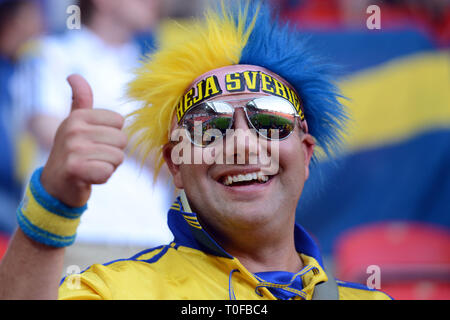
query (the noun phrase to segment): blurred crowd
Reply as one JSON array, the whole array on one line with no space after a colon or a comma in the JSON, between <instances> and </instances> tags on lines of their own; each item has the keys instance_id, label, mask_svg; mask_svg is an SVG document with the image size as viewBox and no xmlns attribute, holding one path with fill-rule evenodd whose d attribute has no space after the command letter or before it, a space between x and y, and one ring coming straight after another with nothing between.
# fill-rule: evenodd
<instances>
[{"instance_id":1,"label":"blurred crowd","mask_svg":"<svg viewBox=\"0 0 450 320\"><path fill-rule=\"evenodd\" d=\"M450 43L450 1L446 0L360 0L356 1L350 0L319 0L315 1L301 0L270 0L276 5L280 6L283 18L288 19L302 28L319 30L342 29L362 29L366 28L366 21L370 13L367 12L367 8L371 5L376 5L380 8L381 20L381 27L383 30L404 29L413 28L428 34L439 46L448 46Z\"/></svg>"},{"instance_id":2,"label":"blurred crowd","mask_svg":"<svg viewBox=\"0 0 450 320\"><path fill-rule=\"evenodd\" d=\"M158 0L85 0L75 1L31 0L0 0L0 138L2 152L0 158L0 233L10 235L15 228L15 211L22 195L24 185L34 169L45 164L58 126L69 113L71 102L71 92L66 79L70 74L78 73L87 79L94 91L94 107L114 110L125 116L137 107L125 100L126 83L131 79L133 69L138 66L139 59L152 48L154 31L164 14L163 2ZM128 157L107 185L94 190L88 211L78 234L78 239L86 242L150 246L169 241L172 237L166 225L165 215L173 199L174 190L164 177L152 185L153 178L151 162L142 165L132 157ZM80 28L68 28L67 19L80 19ZM80 10L71 11L67 9L75 3Z\"/></svg>"},{"instance_id":3,"label":"blurred crowd","mask_svg":"<svg viewBox=\"0 0 450 320\"><path fill-rule=\"evenodd\" d=\"M44 21L40 4L34 1L2 1L0 3L0 144L2 151L0 159L0 232L10 234L15 226L14 215L22 193L22 187L23 181L18 173L20 164L18 152L18 139L22 132L23 125L19 123L12 95L11 81L17 66L20 62L21 55L29 41L40 36L44 29Z\"/></svg>"}]
</instances>

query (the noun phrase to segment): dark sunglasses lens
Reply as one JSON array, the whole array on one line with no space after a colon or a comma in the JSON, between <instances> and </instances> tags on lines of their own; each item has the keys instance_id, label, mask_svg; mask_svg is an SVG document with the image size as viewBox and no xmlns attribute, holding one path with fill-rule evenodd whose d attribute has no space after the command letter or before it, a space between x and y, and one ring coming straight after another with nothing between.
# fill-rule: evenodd
<instances>
[{"instance_id":1,"label":"dark sunglasses lens","mask_svg":"<svg viewBox=\"0 0 450 320\"><path fill-rule=\"evenodd\" d=\"M254 128L263 136L269 139L284 139L295 129L295 111L289 102L283 99L274 97L263 97L265 98L254 99L247 107L247 113L249 120Z\"/></svg>"},{"instance_id":2,"label":"dark sunglasses lens","mask_svg":"<svg viewBox=\"0 0 450 320\"><path fill-rule=\"evenodd\" d=\"M226 130L231 127L233 119L233 108L227 104L220 102L215 102L213 103L205 103L193 108L186 113L183 119L183 124L190 136L192 142L197 145L206 146L210 144L226 134Z\"/></svg>"}]
</instances>

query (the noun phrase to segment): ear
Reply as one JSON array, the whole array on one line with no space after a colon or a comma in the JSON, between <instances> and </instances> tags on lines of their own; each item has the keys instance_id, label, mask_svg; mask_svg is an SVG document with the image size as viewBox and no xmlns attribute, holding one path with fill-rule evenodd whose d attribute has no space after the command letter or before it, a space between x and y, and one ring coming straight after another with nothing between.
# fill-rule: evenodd
<instances>
[{"instance_id":1,"label":"ear","mask_svg":"<svg viewBox=\"0 0 450 320\"><path fill-rule=\"evenodd\" d=\"M305 133L307 134L303 134L302 139L302 147L304 154L305 177L305 180L307 180L309 176L309 171L310 173L309 167L314 151L315 145L315 141L313 137L309 134Z\"/></svg>"},{"instance_id":2,"label":"ear","mask_svg":"<svg viewBox=\"0 0 450 320\"><path fill-rule=\"evenodd\" d=\"M172 151L175 145L176 144L174 144L170 142L163 146L162 154L165 161L171 174L172 174L173 180L175 187L179 189L183 189L183 183L180 170L180 165L175 164L172 159Z\"/></svg>"}]
</instances>

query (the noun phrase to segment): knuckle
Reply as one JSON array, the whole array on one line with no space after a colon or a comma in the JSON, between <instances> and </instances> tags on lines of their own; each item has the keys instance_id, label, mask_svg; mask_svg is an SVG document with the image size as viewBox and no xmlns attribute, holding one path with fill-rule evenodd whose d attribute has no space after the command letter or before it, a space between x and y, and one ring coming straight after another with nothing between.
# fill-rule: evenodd
<instances>
[{"instance_id":1,"label":"knuckle","mask_svg":"<svg viewBox=\"0 0 450 320\"><path fill-rule=\"evenodd\" d=\"M122 151L121 150L119 154L118 152L117 163L117 165L119 165L123 163L125 159L125 153Z\"/></svg>"},{"instance_id":2,"label":"knuckle","mask_svg":"<svg viewBox=\"0 0 450 320\"><path fill-rule=\"evenodd\" d=\"M112 148L108 146L107 157L108 158L107 162L108 162L114 166L114 168L120 165L124 161L125 157L125 155L123 151L115 147L112 147Z\"/></svg>"},{"instance_id":3,"label":"knuckle","mask_svg":"<svg viewBox=\"0 0 450 320\"><path fill-rule=\"evenodd\" d=\"M125 122L125 118L121 115L120 114L115 112L114 115L114 120L117 124L118 127L122 128Z\"/></svg>"},{"instance_id":4,"label":"knuckle","mask_svg":"<svg viewBox=\"0 0 450 320\"><path fill-rule=\"evenodd\" d=\"M81 173L81 166L80 162L78 158L73 156L69 156L66 161L65 169L66 173L69 177L80 177Z\"/></svg>"},{"instance_id":5,"label":"knuckle","mask_svg":"<svg viewBox=\"0 0 450 320\"><path fill-rule=\"evenodd\" d=\"M85 143L82 142L77 139L67 139L66 142L66 149L69 155L70 154L79 154L83 153L86 147L85 148Z\"/></svg>"},{"instance_id":6,"label":"knuckle","mask_svg":"<svg viewBox=\"0 0 450 320\"><path fill-rule=\"evenodd\" d=\"M125 149L128 143L128 137L125 133L121 131L121 133L118 139L118 144L120 149Z\"/></svg>"},{"instance_id":7,"label":"knuckle","mask_svg":"<svg viewBox=\"0 0 450 320\"><path fill-rule=\"evenodd\" d=\"M68 121L66 125L66 137L69 138L77 137L85 134L87 130L84 124L80 121L76 121L75 119L70 119L73 121Z\"/></svg>"},{"instance_id":8,"label":"knuckle","mask_svg":"<svg viewBox=\"0 0 450 320\"><path fill-rule=\"evenodd\" d=\"M101 117L107 119L107 124L108 122L109 126L114 127L121 129L123 126L125 122L125 118L120 114L114 111L105 109L97 109L95 113L97 117Z\"/></svg>"},{"instance_id":9,"label":"knuckle","mask_svg":"<svg viewBox=\"0 0 450 320\"><path fill-rule=\"evenodd\" d=\"M77 120L84 119L84 118L86 115L86 111L89 111L87 110L82 109L79 109L71 111L70 116L69 114L69 119L75 119Z\"/></svg>"},{"instance_id":10,"label":"knuckle","mask_svg":"<svg viewBox=\"0 0 450 320\"><path fill-rule=\"evenodd\" d=\"M102 184L102 183L106 183L113 173L114 172L114 168L111 164L105 163L104 163L99 167L101 168L96 168L97 172L96 180L95 183Z\"/></svg>"}]
</instances>

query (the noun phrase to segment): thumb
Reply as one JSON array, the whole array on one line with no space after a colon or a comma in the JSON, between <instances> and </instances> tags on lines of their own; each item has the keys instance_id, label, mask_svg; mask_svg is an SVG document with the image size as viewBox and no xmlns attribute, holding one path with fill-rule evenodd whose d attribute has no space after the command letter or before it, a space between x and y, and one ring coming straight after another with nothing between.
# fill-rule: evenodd
<instances>
[{"instance_id":1,"label":"thumb","mask_svg":"<svg viewBox=\"0 0 450 320\"><path fill-rule=\"evenodd\" d=\"M92 90L88 82L81 76L77 74L73 74L68 77L67 80L72 90L72 101L71 112L78 109L93 109L93 95Z\"/></svg>"}]
</instances>

